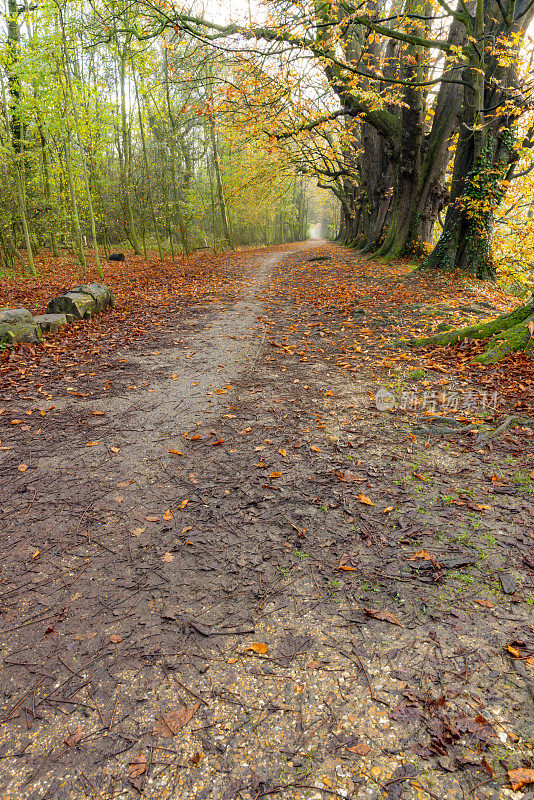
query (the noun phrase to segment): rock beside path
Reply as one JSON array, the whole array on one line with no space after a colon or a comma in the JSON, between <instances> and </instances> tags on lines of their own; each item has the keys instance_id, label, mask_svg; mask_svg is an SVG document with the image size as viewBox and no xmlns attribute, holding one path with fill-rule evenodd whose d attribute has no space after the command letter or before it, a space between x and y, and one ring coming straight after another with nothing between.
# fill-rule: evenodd
<instances>
[{"instance_id":1,"label":"rock beside path","mask_svg":"<svg viewBox=\"0 0 534 800\"><path fill-rule=\"evenodd\" d=\"M70 314L77 319L90 319L93 315L102 312L107 306L114 307L114 299L111 290L103 284L96 283L92 283L88 285L81 285L74 287L65 294L53 299L48 303L47 310L47 314L59 314L63 313Z\"/></svg>"},{"instance_id":2,"label":"rock beside path","mask_svg":"<svg viewBox=\"0 0 534 800\"><path fill-rule=\"evenodd\" d=\"M5 344L9 345L18 342L27 342L34 343L39 341L42 337L42 332L40 327L35 322L31 312L23 308L18 309L6 309L0 310L0 344Z\"/></svg>"}]
</instances>

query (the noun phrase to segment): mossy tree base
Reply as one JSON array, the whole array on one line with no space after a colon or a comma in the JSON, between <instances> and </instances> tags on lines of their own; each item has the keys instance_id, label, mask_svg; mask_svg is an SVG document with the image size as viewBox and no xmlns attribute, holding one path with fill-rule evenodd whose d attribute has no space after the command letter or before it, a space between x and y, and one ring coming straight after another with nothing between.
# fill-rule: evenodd
<instances>
[{"instance_id":1,"label":"mossy tree base","mask_svg":"<svg viewBox=\"0 0 534 800\"><path fill-rule=\"evenodd\" d=\"M511 312L488 322L449 331L426 337L401 341L399 343L412 347L440 346L455 345L467 339L489 339L484 352L472 360L476 363L487 364L495 363L511 353L521 350L534 351L534 294L527 303Z\"/></svg>"}]
</instances>

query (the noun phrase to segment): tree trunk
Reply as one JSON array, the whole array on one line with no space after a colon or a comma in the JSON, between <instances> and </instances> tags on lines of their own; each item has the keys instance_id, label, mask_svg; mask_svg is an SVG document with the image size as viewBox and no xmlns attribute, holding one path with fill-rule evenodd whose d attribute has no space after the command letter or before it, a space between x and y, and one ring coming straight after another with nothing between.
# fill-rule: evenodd
<instances>
[{"instance_id":1,"label":"tree trunk","mask_svg":"<svg viewBox=\"0 0 534 800\"><path fill-rule=\"evenodd\" d=\"M527 303L511 312L488 322L417 339L399 340L396 344L415 347L455 345L467 339L489 339L484 352L474 358L473 362L487 365L495 363L510 354L519 350L532 351L534 344L534 294Z\"/></svg>"},{"instance_id":2,"label":"tree trunk","mask_svg":"<svg viewBox=\"0 0 534 800\"><path fill-rule=\"evenodd\" d=\"M125 85L127 57L127 47L125 43L120 53L120 87L121 109L121 126L123 161L123 195L125 210L125 224L126 234L136 255L141 255L141 247L136 232L132 205L131 190L131 158L130 141L126 111L126 90Z\"/></svg>"},{"instance_id":3,"label":"tree trunk","mask_svg":"<svg viewBox=\"0 0 534 800\"><path fill-rule=\"evenodd\" d=\"M70 131L67 131L67 138L65 144L65 160L71 203L71 212L75 242L77 252L78 260L82 268L82 276L85 276L86 268L86 263L83 245L83 238L79 218L76 194L74 183L72 167L72 161L70 143Z\"/></svg>"},{"instance_id":4,"label":"tree trunk","mask_svg":"<svg viewBox=\"0 0 534 800\"><path fill-rule=\"evenodd\" d=\"M71 104L72 108L81 160L87 199L95 258L95 262L98 275L102 278L104 277L102 269L100 265L96 230L96 226L93 208L83 139L81 133L78 109L74 96L71 77L69 56L62 10L58 7L59 18L61 29L65 70L65 75Z\"/></svg>"}]
</instances>

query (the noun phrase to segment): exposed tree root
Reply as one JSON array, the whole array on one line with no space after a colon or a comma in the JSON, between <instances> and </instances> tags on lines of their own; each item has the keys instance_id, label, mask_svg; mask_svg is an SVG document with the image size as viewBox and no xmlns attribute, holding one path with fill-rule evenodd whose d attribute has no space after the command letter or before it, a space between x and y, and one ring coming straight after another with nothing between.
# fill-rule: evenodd
<instances>
[{"instance_id":1,"label":"exposed tree root","mask_svg":"<svg viewBox=\"0 0 534 800\"><path fill-rule=\"evenodd\" d=\"M521 350L530 351L534 350L534 293L527 303L511 312L488 322L417 339L399 340L398 343L413 347L454 345L467 339L489 339L484 352L472 360L476 363L489 364L495 363L511 353Z\"/></svg>"}]
</instances>

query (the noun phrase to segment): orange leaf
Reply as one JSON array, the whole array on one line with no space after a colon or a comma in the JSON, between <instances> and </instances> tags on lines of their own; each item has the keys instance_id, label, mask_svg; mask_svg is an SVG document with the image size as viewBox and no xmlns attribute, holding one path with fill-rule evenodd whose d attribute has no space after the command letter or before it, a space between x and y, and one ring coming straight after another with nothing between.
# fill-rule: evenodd
<instances>
[{"instance_id":1,"label":"orange leaf","mask_svg":"<svg viewBox=\"0 0 534 800\"><path fill-rule=\"evenodd\" d=\"M507 774L514 792L518 791L525 786L534 782L534 769L530 768L517 768L519 769L509 770Z\"/></svg>"},{"instance_id":2,"label":"orange leaf","mask_svg":"<svg viewBox=\"0 0 534 800\"><path fill-rule=\"evenodd\" d=\"M167 521L169 521L173 519L173 513L169 510L167 510L163 515L163 519Z\"/></svg>"},{"instance_id":3,"label":"orange leaf","mask_svg":"<svg viewBox=\"0 0 534 800\"><path fill-rule=\"evenodd\" d=\"M182 500L181 505L180 503L180 508L182 508L182 509L186 507L189 501L189 499L185 498L187 499Z\"/></svg>"},{"instance_id":4,"label":"orange leaf","mask_svg":"<svg viewBox=\"0 0 534 800\"><path fill-rule=\"evenodd\" d=\"M282 448L281 447L278 451L278 453L285 457L287 454L286 450ZM259 448L254 448L257 449Z\"/></svg>"},{"instance_id":5,"label":"orange leaf","mask_svg":"<svg viewBox=\"0 0 534 800\"><path fill-rule=\"evenodd\" d=\"M259 654L263 654L267 653L268 649L267 645L263 643L254 643L244 649L248 650L252 650L254 652Z\"/></svg>"},{"instance_id":6,"label":"orange leaf","mask_svg":"<svg viewBox=\"0 0 534 800\"><path fill-rule=\"evenodd\" d=\"M314 445L313 444L310 448L311 451L317 452L321 452L321 450L318 446Z\"/></svg>"},{"instance_id":7,"label":"orange leaf","mask_svg":"<svg viewBox=\"0 0 534 800\"><path fill-rule=\"evenodd\" d=\"M521 658L521 654L519 650L511 645L507 645L507 650L511 653L514 658Z\"/></svg>"},{"instance_id":8,"label":"orange leaf","mask_svg":"<svg viewBox=\"0 0 534 800\"><path fill-rule=\"evenodd\" d=\"M21 472L25 472L28 468L28 467L26 464L22 463L18 465L17 469Z\"/></svg>"},{"instance_id":9,"label":"orange leaf","mask_svg":"<svg viewBox=\"0 0 534 800\"><path fill-rule=\"evenodd\" d=\"M363 494L357 495L357 499L363 504L374 506L375 504L370 498Z\"/></svg>"},{"instance_id":10,"label":"orange leaf","mask_svg":"<svg viewBox=\"0 0 534 800\"><path fill-rule=\"evenodd\" d=\"M160 521L160 518L158 516L152 515L146 515L144 519L150 522L156 522Z\"/></svg>"},{"instance_id":11,"label":"orange leaf","mask_svg":"<svg viewBox=\"0 0 534 800\"><path fill-rule=\"evenodd\" d=\"M274 471L276 472L272 472L269 477L272 478L277 478L281 477L282 473L279 471Z\"/></svg>"},{"instance_id":12,"label":"orange leaf","mask_svg":"<svg viewBox=\"0 0 534 800\"><path fill-rule=\"evenodd\" d=\"M120 451L119 447L113 446L109 449L114 453L119 453Z\"/></svg>"},{"instance_id":13,"label":"orange leaf","mask_svg":"<svg viewBox=\"0 0 534 800\"><path fill-rule=\"evenodd\" d=\"M122 641L122 637L121 636L117 634L114 634L109 637L109 641L112 643L117 644L121 642Z\"/></svg>"},{"instance_id":14,"label":"orange leaf","mask_svg":"<svg viewBox=\"0 0 534 800\"><path fill-rule=\"evenodd\" d=\"M81 740L83 736L83 728L79 725L73 732L68 735L63 743L69 747L73 747L77 745Z\"/></svg>"},{"instance_id":15,"label":"orange leaf","mask_svg":"<svg viewBox=\"0 0 534 800\"><path fill-rule=\"evenodd\" d=\"M382 510L382 513L388 513L394 510L395 507L393 506L389 506Z\"/></svg>"},{"instance_id":16,"label":"orange leaf","mask_svg":"<svg viewBox=\"0 0 534 800\"><path fill-rule=\"evenodd\" d=\"M176 449L171 449L170 452L177 455L184 455L183 452Z\"/></svg>"},{"instance_id":17,"label":"orange leaf","mask_svg":"<svg viewBox=\"0 0 534 800\"><path fill-rule=\"evenodd\" d=\"M95 446L99 444L99 442L97 441L91 441L86 443L86 446Z\"/></svg>"},{"instance_id":18,"label":"orange leaf","mask_svg":"<svg viewBox=\"0 0 534 800\"><path fill-rule=\"evenodd\" d=\"M481 606L488 608L494 608L493 604L486 599L482 598L476 598L475 597L474 602Z\"/></svg>"},{"instance_id":19,"label":"orange leaf","mask_svg":"<svg viewBox=\"0 0 534 800\"><path fill-rule=\"evenodd\" d=\"M338 568L338 569L346 571L357 571L356 568L353 567L348 565L342 565L340 564Z\"/></svg>"}]
</instances>

